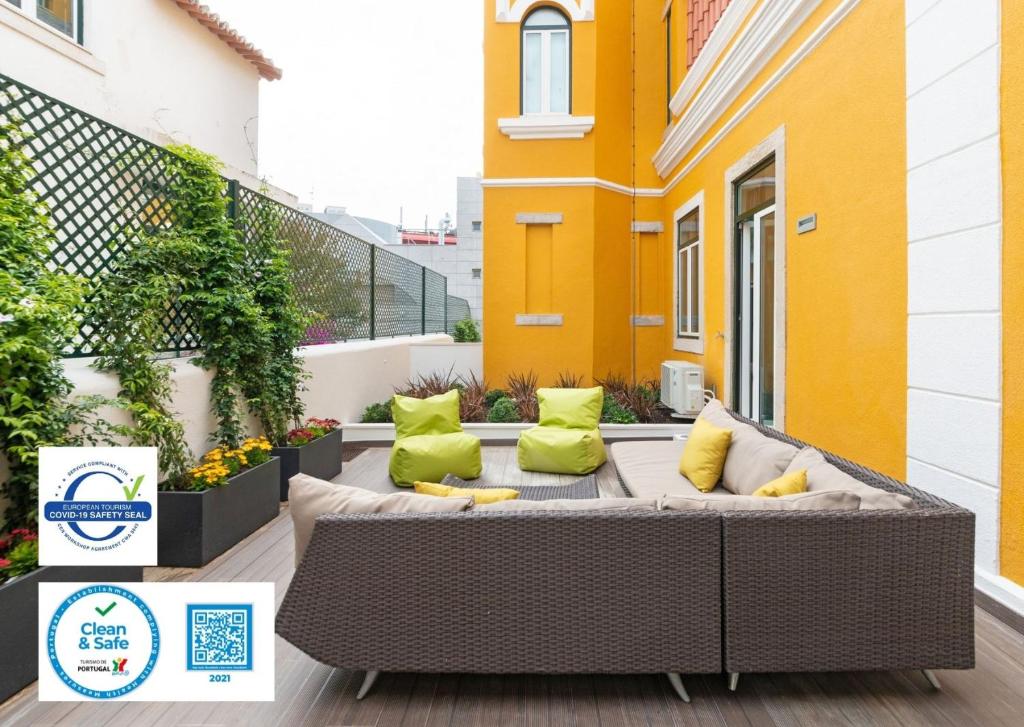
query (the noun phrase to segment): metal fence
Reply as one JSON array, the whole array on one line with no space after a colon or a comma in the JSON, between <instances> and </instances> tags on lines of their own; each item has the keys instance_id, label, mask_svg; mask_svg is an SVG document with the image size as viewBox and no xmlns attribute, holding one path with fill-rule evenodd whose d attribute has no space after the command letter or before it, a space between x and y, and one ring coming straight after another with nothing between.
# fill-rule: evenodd
<instances>
[{"instance_id":1,"label":"metal fence","mask_svg":"<svg viewBox=\"0 0 1024 727\"><path fill-rule=\"evenodd\" d=\"M467 300L453 296L447 296L447 309L448 313L447 332L450 335L454 335L455 324L462 320L472 318L469 304Z\"/></svg>"},{"instance_id":2,"label":"metal fence","mask_svg":"<svg viewBox=\"0 0 1024 727\"><path fill-rule=\"evenodd\" d=\"M55 241L51 262L99 287L120 256L146 232L174 227L163 199L174 180L172 152L0 74L0 123L16 123L28 135L26 146L36 174L32 184L54 223ZM455 322L470 315L467 301L447 295L447 278L228 179L231 214L253 257L260 254L256 243L274 237L289 249L298 303L313 314L314 322L307 331L305 344L450 331ZM183 352L203 347L189 310L171 303L164 321L165 337L164 352ZM93 356L101 334L86 316L67 355Z\"/></svg>"}]
</instances>

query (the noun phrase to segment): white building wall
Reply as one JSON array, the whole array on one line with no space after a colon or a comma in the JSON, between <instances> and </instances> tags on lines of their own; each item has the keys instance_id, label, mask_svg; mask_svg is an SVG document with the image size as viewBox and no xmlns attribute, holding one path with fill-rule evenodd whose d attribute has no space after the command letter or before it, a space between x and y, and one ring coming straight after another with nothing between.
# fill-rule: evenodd
<instances>
[{"instance_id":1,"label":"white building wall","mask_svg":"<svg viewBox=\"0 0 1024 727\"><path fill-rule=\"evenodd\" d=\"M169 0L86 0L84 4L84 47L5 2L0 2L0 72L157 144L187 143L219 157L227 166L227 176L236 176L249 186L257 187L258 90L260 77L256 68Z\"/></svg>"},{"instance_id":2,"label":"white building wall","mask_svg":"<svg viewBox=\"0 0 1024 727\"><path fill-rule=\"evenodd\" d=\"M976 565L980 589L998 575L1001 408L1001 189L999 85L999 0L906 0L908 284L908 329L907 476L909 483L973 510L977 516Z\"/></svg>"}]
</instances>

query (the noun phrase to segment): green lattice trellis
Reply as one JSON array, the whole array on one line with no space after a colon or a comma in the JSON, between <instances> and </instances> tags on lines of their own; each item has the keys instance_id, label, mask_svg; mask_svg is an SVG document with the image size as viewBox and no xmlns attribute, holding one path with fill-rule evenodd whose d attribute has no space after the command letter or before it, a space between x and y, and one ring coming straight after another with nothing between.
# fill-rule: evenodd
<instances>
[{"instance_id":1,"label":"green lattice trellis","mask_svg":"<svg viewBox=\"0 0 1024 727\"><path fill-rule=\"evenodd\" d=\"M0 120L17 122L29 136L27 150L37 174L32 184L54 223L55 240L52 263L99 286L124 249L137 242L141 233L173 228L175 222L164 199L172 181L172 153L137 136L0 74ZM274 238L289 246L299 304L314 313L315 321L307 332L306 344L446 331L465 314L447 310L454 306L468 315L468 303L448 295L445 277L229 180L229 192L236 202L229 206L254 262L267 252L259 247ZM187 310L171 303L164 322L166 352L180 353L201 348L202 342ZM100 334L84 314L81 327L67 354L71 356L92 356Z\"/></svg>"}]
</instances>

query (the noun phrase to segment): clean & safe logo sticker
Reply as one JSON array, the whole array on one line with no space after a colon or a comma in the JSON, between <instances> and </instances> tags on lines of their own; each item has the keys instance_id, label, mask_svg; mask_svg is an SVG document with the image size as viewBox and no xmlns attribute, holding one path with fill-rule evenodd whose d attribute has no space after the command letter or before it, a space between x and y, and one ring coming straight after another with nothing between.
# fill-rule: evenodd
<instances>
[{"instance_id":1,"label":"clean & safe logo sticker","mask_svg":"<svg viewBox=\"0 0 1024 727\"><path fill-rule=\"evenodd\" d=\"M149 678L157 662L160 649L160 632L154 615L145 601L129 589L116 585L97 584L76 590L60 603L49 622L46 634L46 654L51 667L64 684L79 694L94 699L115 699L133 691Z\"/></svg>"},{"instance_id":2,"label":"clean & safe logo sticker","mask_svg":"<svg viewBox=\"0 0 1024 727\"><path fill-rule=\"evenodd\" d=\"M274 583L153 582L108 584L41 582L39 588L39 669L38 694L40 701L180 701L185 694L188 701L274 701L274 623L275 606Z\"/></svg>"},{"instance_id":3,"label":"clean & safe logo sticker","mask_svg":"<svg viewBox=\"0 0 1024 727\"><path fill-rule=\"evenodd\" d=\"M40 564L45 565L155 565L157 561L156 505L157 449L149 447L48 448L40 448L39 512L40 516Z\"/></svg>"}]
</instances>

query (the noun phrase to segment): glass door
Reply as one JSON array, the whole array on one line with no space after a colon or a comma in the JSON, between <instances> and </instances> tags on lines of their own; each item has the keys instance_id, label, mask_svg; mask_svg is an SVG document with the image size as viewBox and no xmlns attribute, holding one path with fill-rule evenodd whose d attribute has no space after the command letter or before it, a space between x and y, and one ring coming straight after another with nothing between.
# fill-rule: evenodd
<instances>
[{"instance_id":1,"label":"glass door","mask_svg":"<svg viewBox=\"0 0 1024 727\"><path fill-rule=\"evenodd\" d=\"M735 365L736 407L740 414L769 426L774 425L775 276L775 235L774 160L763 165L737 184L737 227L736 276Z\"/></svg>"}]
</instances>

